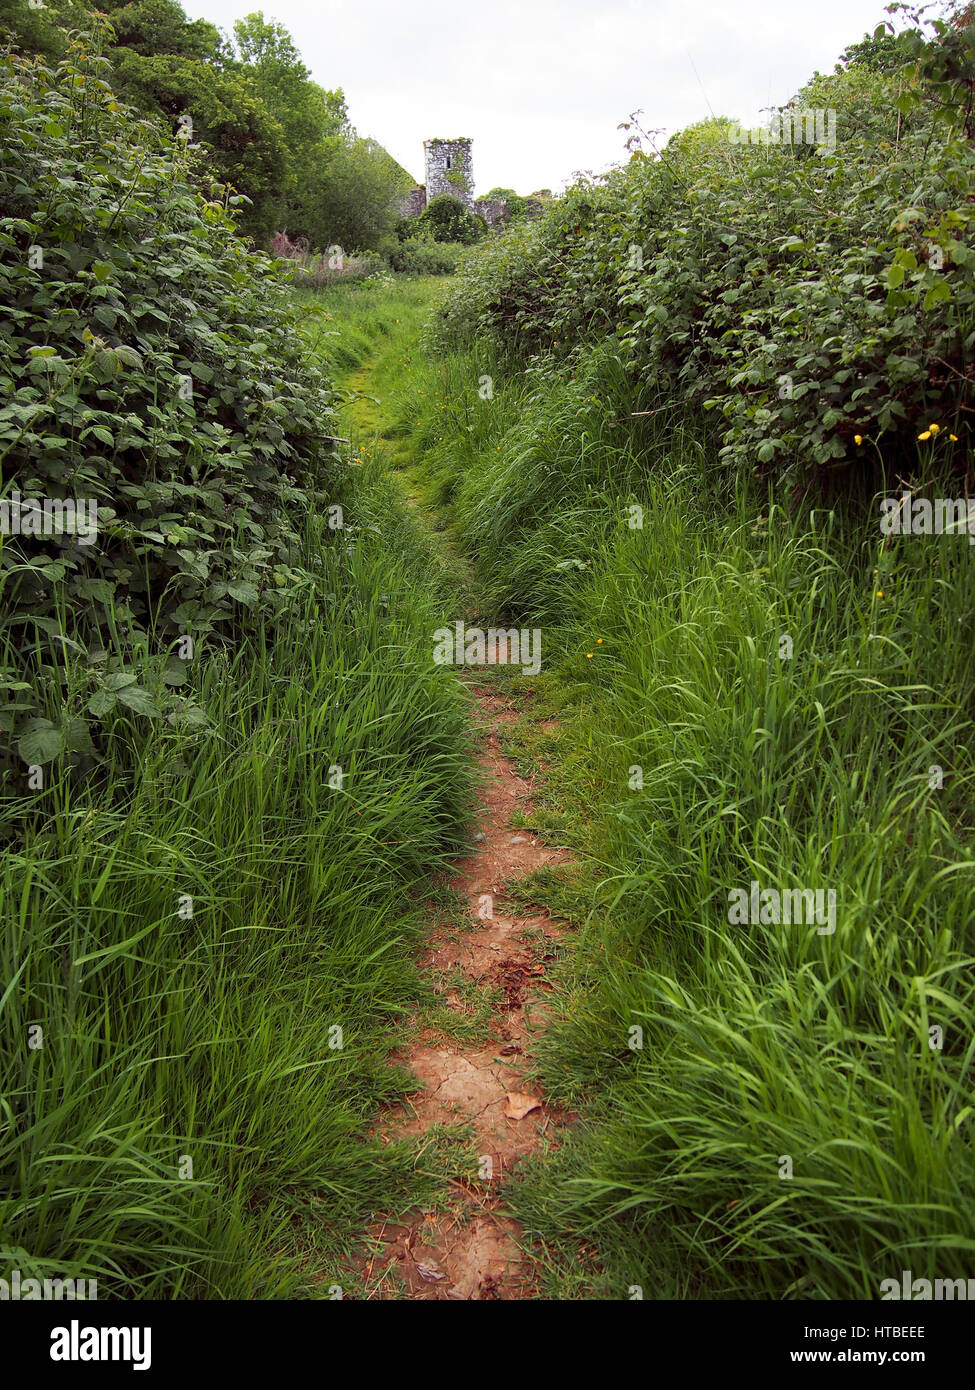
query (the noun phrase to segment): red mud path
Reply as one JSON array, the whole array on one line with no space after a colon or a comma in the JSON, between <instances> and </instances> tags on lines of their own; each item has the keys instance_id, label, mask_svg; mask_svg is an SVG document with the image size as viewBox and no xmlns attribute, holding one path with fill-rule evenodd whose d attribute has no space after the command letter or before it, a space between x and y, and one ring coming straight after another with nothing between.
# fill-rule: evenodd
<instances>
[{"instance_id":1,"label":"red mud path","mask_svg":"<svg viewBox=\"0 0 975 1390\"><path fill-rule=\"evenodd\" d=\"M517 1160L541 1146L542 1138L575 1118L546 1105L537 1087L530 1088L524 1077L533 1037L544 1027L547 950L539 937L529 946L519 938L529 928L553 943L561 931L548 915L511 916L498 907L506 886L541 867L568 862L568 851L544 847L531 832L512 829L509 822L515 811L530 821L529 787L499 750L498 729L519 716L503 697L489 689L475 687L477 727L482 739L481 766L487 775L475 829L481 836L469 855L457 863L450 884L466 897L472 928L461 932L432 925L420 963L449 1007L464 1011L463 1001L445 982L459 971L485 989L500 987L504 996L490 1023L490 1041L461 1041L424 1027L392 1060L406 1066L418 1080L418 1092L383 1113L374 1129L384 1140L421 1135L435 1126L466 1122L474 1127L473 1151L485 1176L452 1181L453 1201L438 1214L413 1211L395 1220L375 1221L367 1235L368 1254L357 1259L370 1298L397 1297L434 1300L522 1299L535 1296L531 1263L518 1247L519 1224L504 1214L503 1186Z\"/></svg>"}]
</instances>

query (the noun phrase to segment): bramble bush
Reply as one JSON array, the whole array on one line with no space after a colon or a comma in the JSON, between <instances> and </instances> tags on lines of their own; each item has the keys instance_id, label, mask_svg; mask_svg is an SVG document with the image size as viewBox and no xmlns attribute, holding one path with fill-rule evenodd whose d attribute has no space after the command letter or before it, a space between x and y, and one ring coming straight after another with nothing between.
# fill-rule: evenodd
<instances>
[{"instance_id":1,"label":"bramble bush","mask_svg":"<svg viewBox=\"0 0 975 1390\"><path fill-rule=\"evenodd\" d=\"M902 52L914 62L883 72L858 64L828 76L817 75L782 111L833 110L837 117L837 145L732 143L726 119L704 122L648 154L646 133L632 125L630 163L602 179L582 181L537 221L516 227L471 255L465 275L440 304L434 334L444 349L484 341L519 364L541 353L574 360L600 339L613 338L632 381L634 411L663 406L717 412L723 463L803 490L842 469L844 482L876 483L878 462L893 475L914 465L917 436L932 419L941 423L943 444L931 467L962 470L968 446L975 317L975 249L972 242L973 149L968 109L975 70L975 24L943 26L929 44L915 36Z\"/></svg>"},{"instance_id":2,"label":"bramble bush","mask_svg":"<svg viewBox=\"0 0 975 1390\"><path fill-rule=\"evenodd\" d=\"M0 58L0 137L6 155L0 177L0 455L4 496L94 499L98 505L98 543L83 546L72 536L0 538L0 581L3 590L2 725L30 764L89 748L93 725L122 703L131 713L195 717L165 692L180 683L179 661L164 659L178 638L233 638L244 621L283 613L308 583L302 547L303 517L336 502L340 469L329 431L335 393L305 350L305 337L289 304L288 276L236 235L228 191L212 184L209 198L191 182L190 156L156 123L119 104L103 75L107 65L79 36L58 65L9 53ZM67 686L67 653L88 663L91 675L82 705L64 709L64 721L37 720L31 682ZM155 694L141 682L139 661L154 673Z\"/></svg>"},{"instance_id":3,"label":"bramble bush","mask_svg":"<svg viewBox=\"0 0 975 1390\"><path fill-rule=\"evenodd\" d=\"M450 275L456 270L463 254L468 249L463 245L444 242L425 241L420 238L407 240L389 249L389 260L393 269L402 274L425 275Z\"/></svg>"}]
</instances>

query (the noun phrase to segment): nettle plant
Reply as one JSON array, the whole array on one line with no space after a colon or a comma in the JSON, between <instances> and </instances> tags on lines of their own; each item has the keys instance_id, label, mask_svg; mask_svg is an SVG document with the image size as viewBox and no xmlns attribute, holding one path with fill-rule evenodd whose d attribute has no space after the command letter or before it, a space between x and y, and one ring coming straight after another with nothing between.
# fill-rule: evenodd
<instances>
[{"instance_id":1,"label":"nettle plant","mask_svg":"<svg viewBox=\"0 0 975 1390\"><path fill-rule=\"evenodd\" d=\"M191 715L174 693L187 668L170 660L180 640L233 641L246 623L284 611L310 579L302 541L308 516L336 503L340 469L330 429L334 393L310 355L288 300L287 274L236 234L231 191L194 183L195 155L159 125L118 104L89 38L76 36L65 60L55 67L8 53L0 61L0 451L3 498L93 499L98 506L96 543L80 544L72 536L0 535L0 584L3 593L0 722L32 763L89 745L95 722L119 713ZM37 721L39 703L52 713L52 684L60 687L61 718ZM69 668L76 658L90 673L79 691Z\"/></svg>"}]
</instances>

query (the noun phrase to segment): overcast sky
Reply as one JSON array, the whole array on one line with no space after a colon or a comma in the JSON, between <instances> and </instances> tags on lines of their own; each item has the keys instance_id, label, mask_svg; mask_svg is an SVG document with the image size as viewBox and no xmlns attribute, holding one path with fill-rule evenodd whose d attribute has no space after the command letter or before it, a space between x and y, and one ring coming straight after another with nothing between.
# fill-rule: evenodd
<instances>
[{"instance_id":1,"label":"overcast sky","mask_svg":"<svg viewBox=\"0 0 975 1390\"><path fill-rule=\"evenodd\" d=\"M326 88L342 87L358 133L377 138L418 181L423 182L423 139L429 137L471 136L477 194L502 185L526 194L547 187L558 193L578 170L602 171L625 157L619 124L634 110L643 109L643 125L673 132L712 113L759 125L763 107L784 102L817 70L830 73L842 49L885 19L884 0L540 0L323 0L266 0L182 0L190 18L205 17L229 32L235 19L258 8L289 29L314 80Z\"/></svg>"}]
</instances>

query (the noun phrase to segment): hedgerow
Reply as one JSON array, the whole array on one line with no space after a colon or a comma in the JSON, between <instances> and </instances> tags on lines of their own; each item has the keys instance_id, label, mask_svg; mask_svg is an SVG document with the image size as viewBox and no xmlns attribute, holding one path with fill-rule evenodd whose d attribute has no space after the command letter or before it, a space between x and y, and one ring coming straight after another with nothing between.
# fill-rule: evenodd
<instances>
[{"instance_id":1,"label":"hedgerow","mask_svg":"<svg viewBox=\"0 0 975 1390\"><path fill-rule=\"evenodd\" d=\"M97 504L97 539L19 534L12 524L0 539L0 585L3 593L2 724L30 765L88 747L96 725L121 703L135 714L193 714L164 692L182 680L172 645L187 638L233 638L243 622L285 611L309 580L299 556L299 518L335 502L340 470L329 433L334 392L309 355L287 294L287 275L236 235L227 191L215 184L202 192L193 180L192 159L161 126L118 103L103 75L107 64L79 36L58 66L9 53L0 58L0 137L5 153L0 179L0 454L4 499L90 499ZM38 720L28 682L65 683L67 654L88 659L90 672L84 703L64 708L64 721Z\"/></svg>"},{"instance_id":2,"label":"hedgerow","mask_svg":"<svg viewBox=\"0 0 975 1390\"><path fill-rule=\"evenodd\" d=\"M974 152L968 122L975 63L975 24L944 28L932 44L915 43L913 65L882 73L857 65L829 76L818 75L783 109L786 119L815 110L835 113L837 143L737 143L727 119L708 121L648 153L644 132L634 123L629 165L603 178L580 182L538 222L518 227L468 260L466 273L437 311L436 338L442 348L482 341L521 363L538 354L574 359L599 339L614 338L633 384L633 408L713 409L721 420L721 460L734 471L756 471L800 491L843 469L843 481L876 480L878 461L893 475L914 460L916 438L930 420L941 424L941 450L931 466L964 469L975 338L975 248L972 241Z\"/></svg>"}]
</instances>

